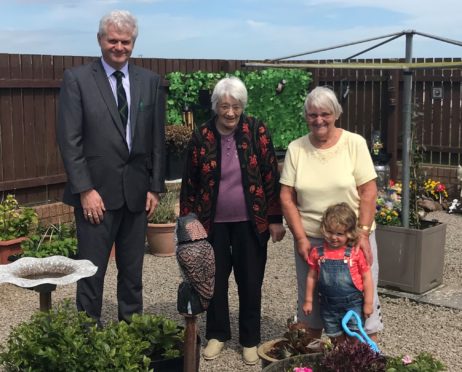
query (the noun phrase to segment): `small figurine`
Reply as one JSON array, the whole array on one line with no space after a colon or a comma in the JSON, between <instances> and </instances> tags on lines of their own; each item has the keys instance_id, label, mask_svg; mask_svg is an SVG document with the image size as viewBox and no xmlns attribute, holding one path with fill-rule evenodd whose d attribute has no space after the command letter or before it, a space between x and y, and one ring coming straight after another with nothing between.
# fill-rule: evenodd
<instances>
[{"instance_id":1,"label":"small figurine","mask_svg":"<svg viewBox=\"0 0 462 372\"><path fill-rule=\"evenodd\" d=\"M276 90L276 94L281 94L285 87L286 82L287 81L283 79L279 81L275 90Z\"/></svg>"},{"instance_id":2,"label":"small figurine","mask_svg":"<svg viewBox=\"0 0 462 372\"><path fill-rule=\"evenodd\" d=\"M452 203L451 204L448 209L448 213L450 214L455 213L462 213L462 203L457 199L453 199Z\"/></svg>"}]
</instances>

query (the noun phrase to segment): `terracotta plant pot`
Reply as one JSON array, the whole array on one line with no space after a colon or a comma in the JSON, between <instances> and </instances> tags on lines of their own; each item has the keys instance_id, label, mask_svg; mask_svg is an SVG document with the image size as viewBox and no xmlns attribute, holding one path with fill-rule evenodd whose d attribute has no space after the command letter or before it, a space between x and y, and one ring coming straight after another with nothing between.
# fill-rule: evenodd
<instances>
[{"instance_id":1,"label":"terracotta plant pot","mask_svg":"<svg viewBox=\"0 0 462 372\"><path fill-rule=\"evenodd\" d=\"M22 253L21 244L21 243L28 238L24 237L20 237L20 238L9 240L4 241L0 241L0 264L7 264L11 262L8 259L9 256L16 255Z\"/></svg>"},{"instance_id":2,"label":"terracotta plant pot","mask_svg":"<svg viewBox=\"0 0 462 372\"><path fill-rule=\"evenodd\" d=\"M175 255L175 240L174 236L176 223L158 224L154 224L148 223L147 230L146 234L148 243L150 249L150 253L156 256L166 257Z\"/></svg>"}]
</instances>

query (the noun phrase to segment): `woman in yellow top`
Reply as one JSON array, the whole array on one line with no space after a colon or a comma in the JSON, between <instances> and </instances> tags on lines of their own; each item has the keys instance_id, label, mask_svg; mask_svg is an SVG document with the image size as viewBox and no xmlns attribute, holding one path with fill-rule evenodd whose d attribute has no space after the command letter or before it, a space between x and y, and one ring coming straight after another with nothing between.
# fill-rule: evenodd
<instances>
[{"instance_id":1,"label":"woman in yellow top","mask_svg":"<svg viewBox=\"0 0 462 372\"><path fill-rule=\"evenodd\" d=\"M280 180L281 186L281 200L284 217L294 237L298 292L298 320L306 323L315 337L320 337L323 328L316 295L312 313L307 316L303 313L303 306L308 268L306 263L311 247L322 244L320 225L323 212L332 204L345 202L354 210L358 217L358 229L360 236L357 246L362 249L367 260L371 266L374 282L374 295L373 314L366 320L365 331L376 340L376 333L383 329L377 292L378 268L374 218L377 193L376 181L377 177L365 139L359 135L336 127L335 123L342 113L342 109L334 92L326 87L317 87L310 92L306 98L303 111L311 133L289 143Z\"/></svg>"}]
</instances>

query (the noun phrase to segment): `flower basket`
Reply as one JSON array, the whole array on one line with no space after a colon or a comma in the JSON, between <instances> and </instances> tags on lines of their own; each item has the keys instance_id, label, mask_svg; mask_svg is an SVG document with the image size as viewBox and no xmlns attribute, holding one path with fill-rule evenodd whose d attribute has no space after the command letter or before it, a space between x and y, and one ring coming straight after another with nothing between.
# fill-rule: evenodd
<instances>
[{"instance_id":1,"label":"flower basket","mask_svg":"<svg viewBox=\"0 0 462 372\"><path fill-rule=\"evenodd\" d=\"M192 131L189 127L181 125L168 125L165 127L166 155L167 159L166 174L166 180L173 180L181 178L184 165L186 151L187 145L191 137Z\"/></svg>"}]
</instances>

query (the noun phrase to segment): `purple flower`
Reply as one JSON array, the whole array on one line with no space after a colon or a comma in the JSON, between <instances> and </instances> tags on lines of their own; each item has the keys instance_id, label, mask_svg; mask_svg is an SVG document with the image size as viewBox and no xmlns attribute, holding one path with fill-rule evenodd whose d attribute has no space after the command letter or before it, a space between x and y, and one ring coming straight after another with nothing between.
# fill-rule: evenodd
<instances>
[{"instance_id":1,"label":"purple flower","mask_svg":"<svg viewBox=\"0 0 462 372\"><path fill-rule=\"evenodd\" d=\"M314 371L310 368L304 367L295 367L293 371L294 372L312 372Z\"/></svg>"}]
</instances>

